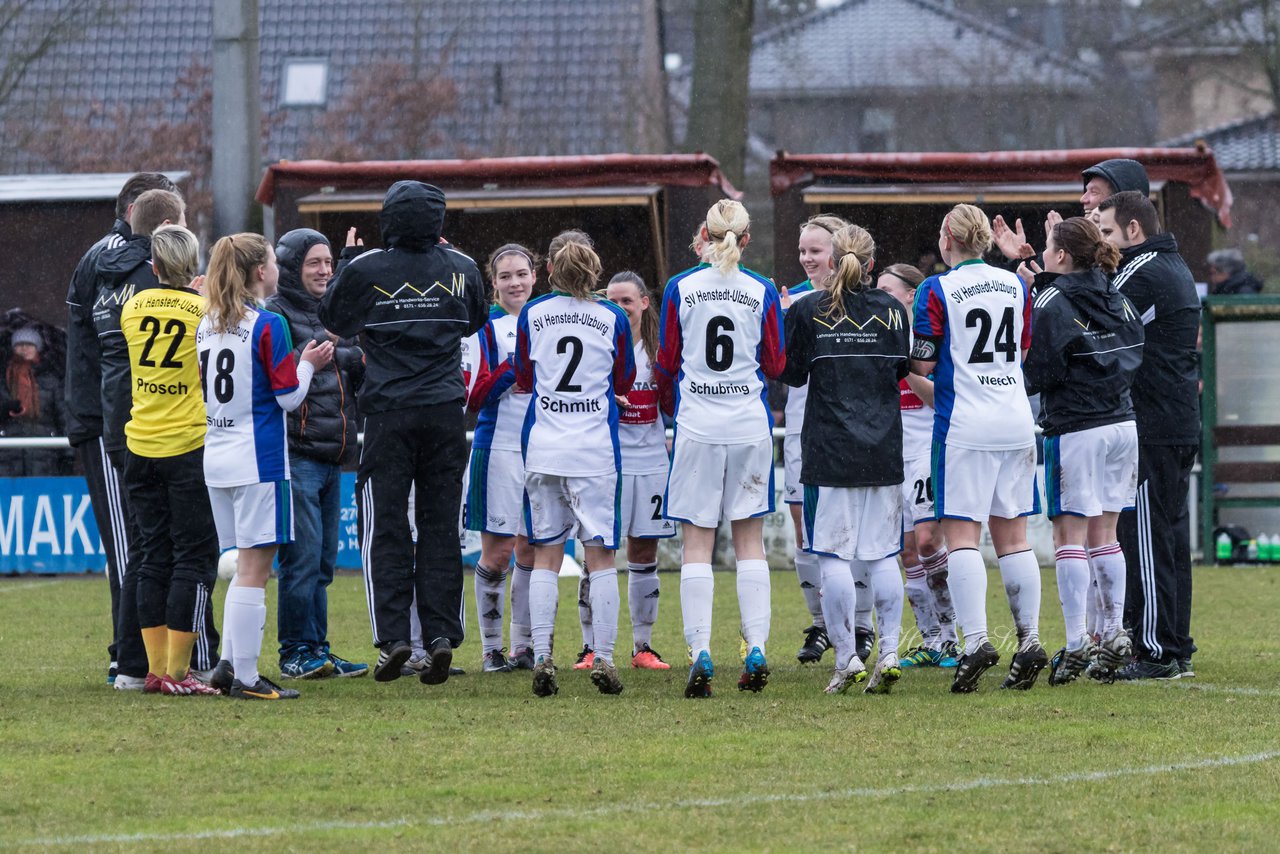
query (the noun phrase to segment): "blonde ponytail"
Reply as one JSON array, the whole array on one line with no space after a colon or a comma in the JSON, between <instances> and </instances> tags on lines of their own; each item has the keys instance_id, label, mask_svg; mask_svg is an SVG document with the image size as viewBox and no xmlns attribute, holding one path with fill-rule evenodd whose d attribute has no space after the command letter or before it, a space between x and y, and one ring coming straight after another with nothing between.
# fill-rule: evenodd
<instances>
[{"instance_id":1,"label":"blonde ponytail","mask_svg":"<svg viewBox=\"0 0 1280 854\"><path fill-rule=\"evenodd\" d=\"M205 281L205 290L209 303L208 316L215 332L225 333L237 327L247 313L246 306L253 298L252 275L256 268L267 263L267 256L271 249L261 235L250 233L240 233L221 238L214 244Z\"/></svg>"},{"instance_id":2,"label":"blonde ponytail","mask_svg":"<svg viewBox=\"0 0 1280 854\"><path fill-rule=\"evenodd\" d=\"M750 218L745 208L741 203L731 200L721 200L711 207L707 215L706 224L709 240L707 255L708 262L723 274L728 275L737 270L742 254L741 241L749 232Z\"/></svg>"},{"instance_id":3,"label":"blonde ponytail","mask_svg":"<svg viewBox=\"0 0 1280 854\"><path fill-rule=\"evenodd\" d=\"M551 259L552 269L550 280L552 288L576 298L588 300L594 298L594 291L602 273L602 265L595 251L587 244L576 242L566 242Z\"/></svg>"},{"instance_id":4,"label":"blonde ponytail","mask_svg":"<svg viewBox=\"0 0 1280 854\"><path fill-rule=\"evenodd\" d=\"M871 284L870 271L876 249L870 233L858 225L847 225L832 234L832 260L835 265L834 275L828 280L826 292L826 306L822 315L838 323L846 317L844 299L845 293L857 293Z\"/></svg>"}]
</instances>

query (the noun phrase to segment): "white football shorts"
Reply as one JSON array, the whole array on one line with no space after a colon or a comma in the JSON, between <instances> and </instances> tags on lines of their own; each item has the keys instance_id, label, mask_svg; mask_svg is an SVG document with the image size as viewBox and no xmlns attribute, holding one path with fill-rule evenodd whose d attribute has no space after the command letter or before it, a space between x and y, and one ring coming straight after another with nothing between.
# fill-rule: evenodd
<instances>
[{"instance_id":1,"label":"white football shorts","mask_svg":"<svg viewBox=\"0 0 1280 854\"><path fill-rule=\"evenodd\" d=\"M773 442L768 436L752 443L728 445L702 443L682 435L677 431L665 499L666 518L710 528L716 527L720 521L733 521L765 515L774 511Z\"/></svg>"},{"instance_id":2,"label":"white football shorts","mask_svg":"<svg viewBox=\"0 0 1280 854\"><path fill-rule=\"evenodd\" d=\"M526 471L524 495L525 525L531 544L559 544L573 538L583 541L584 545L616 549L620 539L620 521L621 475L616 473L587 477L571 477Z\"/></svg>"},{"instance_id":3,"label":"white football shorts","mask_svg":"<svg viewBox=\"0 0 1280 854\"><path fill-rule=\"evenodd\" d=\"M231 487L207 487L209 493L220 549L237 548L251 548L294 542L293 506L290 481L284 480Z\"/></svg>"},{"instance_id":4,"label":"white football shorts","mask_svg":"<svg viewBox=\"0 0 1280 854\"><path fill-rule=\"evenodd\" d=\"M999 450L979 450L951 447L941 443L934 443L932 468L936 519L950 518L986 522L991 516L1010 518L1039 514L1040 503L1035 481L1036 450L1034 445L1019 449Z\"/></svg>"},{"instance_id":5,"label":"white football shorts","mask_svg":"<svg viewBox=\"0 0 1280 854\"><path fill-rule=\"evenodd\" d=\"M803 519L809 544L805 551L838 557L844 560L857 559L867 561L877 560L895 555L902 549L901 485L849 488L806 485L804 489Z\"/></svg>"},{"instance_id":6,"label":"white football shorts","mask_svg":"<svg viewBox=\"0 0 1280 854\"><path fill-rule=\"evenodd\" d=\"M1126 421L1046 438L1044 445L1044 469L1047 511L1050 518L1065 514L1087 517L1099 516L1106 512L1119 512L1134 507L1138 474L1138 443L1135 421Z\"/></svg>"}]
</instances>

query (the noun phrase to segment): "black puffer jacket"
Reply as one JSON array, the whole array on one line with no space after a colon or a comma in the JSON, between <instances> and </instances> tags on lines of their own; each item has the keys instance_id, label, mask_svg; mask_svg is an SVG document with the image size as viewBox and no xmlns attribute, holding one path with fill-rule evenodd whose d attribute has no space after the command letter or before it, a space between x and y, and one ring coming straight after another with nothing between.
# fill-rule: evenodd
<instances>
[{"instance_id":1,"label":"black puffer jacket","mask_svg":"<svg viewBox=\"0 0 1280 854\"><path fill-rule=\"evenodd\" d=\"M352 339L341 339L336 342L333 361L314 375L305 401L287 416L289 452L328 463L344 466L355 457L357 428L356 395L364 374L363 354ZM279 274L278 293L267 301L266 307L286 320L297 355L311 339L320 342L328 339L328 334L318 317L320 299L306 290L300 279L301 263L310 249L317 244L329 242L320 233L310 229L298 229L283 235L277 247Z\"/></svg>"},{"instance_id":2,"label":"black puffer jacket","mask_svg":"<svg viewBox=\"0 0 1280 854\"><path fill-rule=\"evenodd\" d=\"M131 367L128 346L120 327L120 317L123 306L131 296L143 290L160 287L150 264L151 242L147 236L130 235L123 244L103 251L97 260L98 288L92 315L100 346L102 413L102 434L106 451L123 451L126 446L124 427L131 418L132 396Z\"/></svg>"},{"instance_id":3,"label":"black puffer jacket","mask_svg":"<svg viewBox=\"0 0 1280 854\"><path fill-rule=\"evenodd\" d=\"M1041 394L1040 424L1048 437L1135 419L1130 389L1141 361L1144 330L1136 309L1108 280L1100 268L1092 270L1061 275L1039 293L1033 306L1031 346L1023 366L1028 392Z\"/></svg>"},{"instance_id":4,"label":"black puffer jacket","mask_svg":"<svg viewBox=\"0 0 1280 854\"><path fill-rule=\"evenodd\" d=\"M67 418L67 434L73 446L102 436L102 412L100 351L97 332L94 327L93 314L98 282L97 262L102 253L121 246L132 232L124 220L117 219L110 233L95 243L85 254L75 269L66 300L68 308L65 395Z\"/></svg>"},{"instance_id":5,"label":"black puffer jacket","mask_svg":"<svg viewBox=\"0 0 1280 854\"><path fill-rule=\"evenodd\" d=\"M489 304L485 284L473 259L439 243L445 208L444 194L437 187L414 181L400 181L392 186L385 197L380 219L384 249L366 252L341 266L321 303L319 316L325 327L343 337L359 333L366 358L365 383L360 396L360 411L365 415L406 408L454 403L461 407L465 396L461 366L460 343L487 323Z\"/></svg>"}]
</instances>

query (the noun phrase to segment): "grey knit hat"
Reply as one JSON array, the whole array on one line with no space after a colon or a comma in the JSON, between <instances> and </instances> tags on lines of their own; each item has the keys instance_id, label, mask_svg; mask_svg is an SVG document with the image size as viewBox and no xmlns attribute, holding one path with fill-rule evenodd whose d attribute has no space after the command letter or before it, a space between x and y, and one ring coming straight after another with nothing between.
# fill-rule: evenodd
<instances>
[{"instance_id":1,"label":"grey knit hat","mask_svg":"<svg viewBox=\"0 0 1280 854\"><path fill-rule=\"evenodd\" d=\"M14 332L11 338L11 346L16 346L20 344L30 344L35 346L38 352L42 352L44 347L44 342L43 337L35 326L25 326Z\"/></svg>"}]
</instances>

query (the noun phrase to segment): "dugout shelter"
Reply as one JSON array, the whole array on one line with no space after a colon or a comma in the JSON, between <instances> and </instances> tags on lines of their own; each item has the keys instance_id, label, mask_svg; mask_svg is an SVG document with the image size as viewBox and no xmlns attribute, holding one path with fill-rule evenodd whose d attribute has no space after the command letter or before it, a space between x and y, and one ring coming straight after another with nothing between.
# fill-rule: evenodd
<instances>
[{"instance_id":1,"label":"dugout shelter","mask_svg":"<svg viewBox=\"0 0 1280 854\"><path fill-rule=\"evenodd\" d=\"M1010 225L1021 217L1029 243L1043 248L1045 215L1052 209L1067 217L1081 214L1082 171L1104 160L1122 158L1137 160L1148 170L1152 196L1166 229L1176 236L1181 252L1199 281L1205 279L1204 258L1213 247L1214 222L1229 228L1232 194L1211 150L1205 147L1190 148L1131 148L985 152L809 154L778 153L770 164L770 184L775 203L774 232L777 282L799 282L805 278L794 251L801 224L814 213L832 213L867 228L876 240L879 265L917 262L923 252L936 251L938 229L947 211L959 202L978 205L991 217L1001 213Z\"/></svg>"},{"instance_id":2,"label":"dugout shelter","mask_svg":"<svg viewBox=\"0 0 1280 854\"><path fill-rule=\"evenodd\" d=\"M613 154L586 156L489 158L454 160L337 162L325 161L283 161L268 167L257 194L272 239L296 227L311 227L325 234L336 249L343 245L347 228L355 225L369 248L380 246L378 217L385 192L397 180L419 180L439 186L446 194L445 238L483 266L490 252L505 242L520 242L542 254L555 234L574 227L588 232L606 266L605 277L627 268L638 272L657 294L669 276L697 263L687 246L710 205L724 197L741 197L720 170L717 160L704 154L639 155Z\"/></svg>"}]
</instances>

